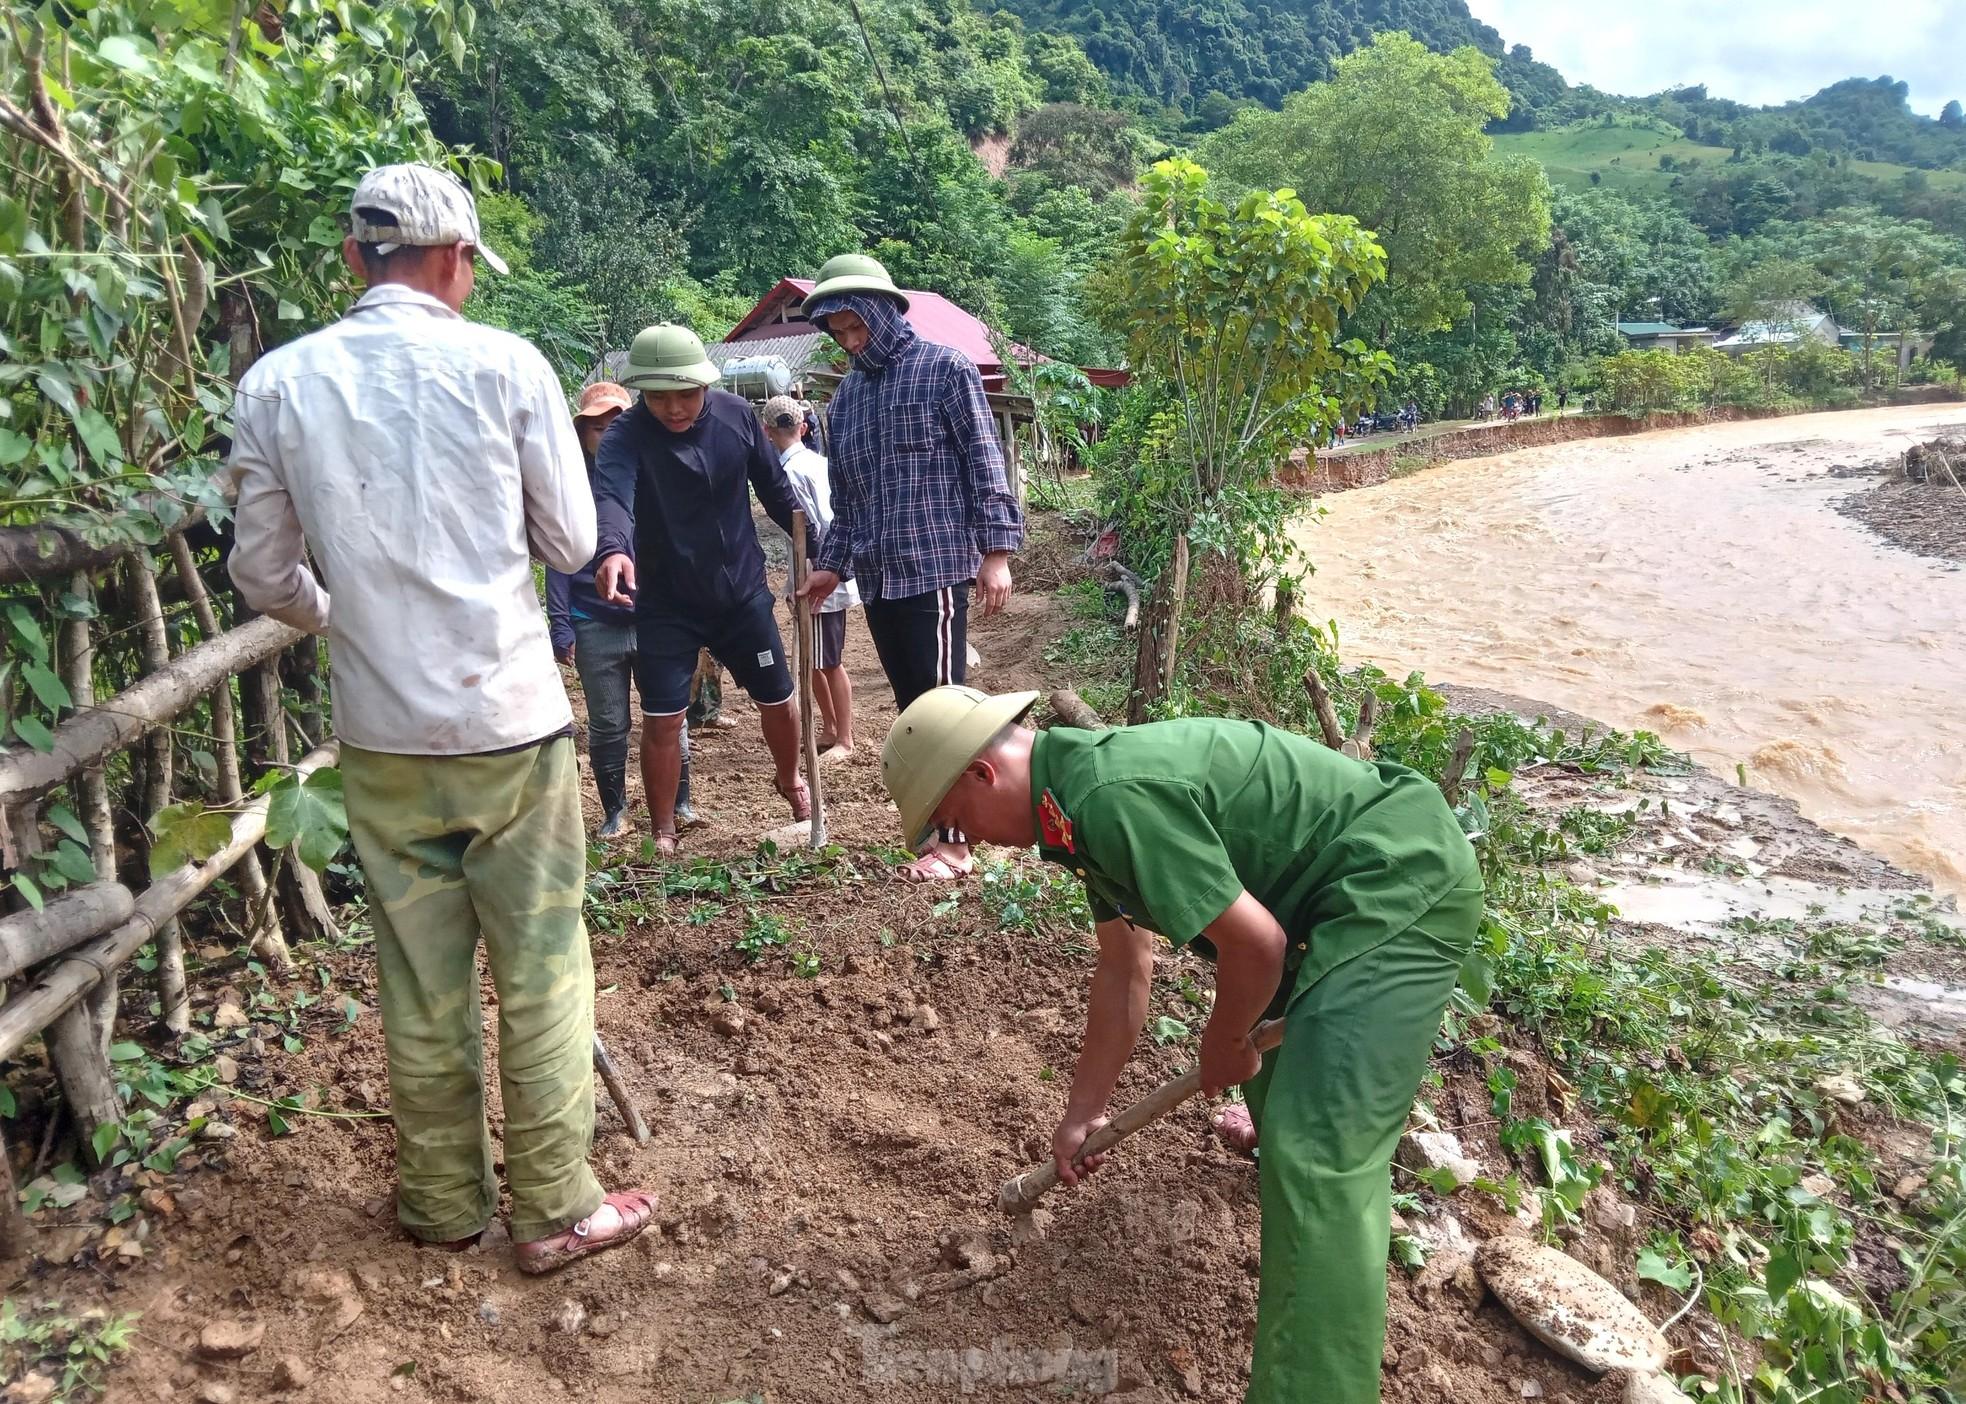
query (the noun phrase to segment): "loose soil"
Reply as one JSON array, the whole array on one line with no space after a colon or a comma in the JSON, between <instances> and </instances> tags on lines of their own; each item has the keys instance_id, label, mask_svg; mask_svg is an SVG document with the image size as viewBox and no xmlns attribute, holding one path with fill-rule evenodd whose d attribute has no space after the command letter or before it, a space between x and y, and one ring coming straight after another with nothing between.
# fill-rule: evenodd
<instances>
[{"instance_id":1,"label":"loose soil","mask_svg":"<svg viewBox=\"0 0 1966 1404\"><path fill-rule=\"evenodd\" d=\"M1044 1155L1076 1052L1092 958L1086 948L998 927L975 878L954 894L894 884L882 855L896 837L876 758L894 708L858 618L846 654L859 699L860 754L826 774L832 835L850 854L837 889L759 900L824 967L801 979L781 950L749 966L733 948L748 914L648 895L628 883L614 890L629 918L594 931L599 1025L654 1133L640 1149L603 1097L594 1159L606 1183L659 1191L659 1225L631 1247L539 1281L517 1274L501 1227L458 1255L409 1244L392 1224L393 1132L387 1120L295 1116L292 1135L273 1137L258 1105L220 1096L212 1115L230 1133L204 1140L172 1176L137 1180L152 1192L139 1215L105 1237L101 1198L42 1215L44 1253L8 1289L17 1301L142 1312L139 1337L110 1383L112 1400L192 1398L220 1383L243 1399L402 1400L790 1401L1036 1399L1116 1393L1132 1401L1241 1398L1256 1308L1259 1226L1256 1167L1213 1140L1205 1107L1192 1105L1136 1138L1087 1189L1059 1194L1017 1234L992 1206L1000 1180ZM1430 1196L1403 1229L1437 1245L1427 1270L1391 1269L1385 1398L1392 1404L1503 1404L1524 1398L1614 1404L1623 1382L1592 1379L1529 1338L1459 1265L1469 1237L1518 1230L1492 1202L1463 1195L1451 1210ZM255 1096L310 1095L318 1107L359 1113L381 1104L387 1083L379 1020L364 1009L344 1028L341 996L374 1006L373 958L361 948L324 954L301 984L328 987L298 1055L285 1053L270 1022L233 1033L239 1089ZM687 853L735 861L783 819L748 702L726 693L737 728L696 737L696 800L712 824L687 840ZM1701 778L1743 808L1742 833L1786 845L1772 872L1878 886L1908 880L1766 799ZM1042 647L1064 627L1048 597L1031 595L972 627L981 687L1071 683L1047 674ZM1662 1321L1677 1303L1631 1272L1636 1241L1611 1200L1598 1205L1568 1247ZM1462 1053L1442 1063L1433 1106L1472 1154L1503 1166L1480 1061ZM199 1359L198 1333L212 1321L264 1326L264 1342L233 1363ZM1569 1119L1532 1046L1517 1046L1520 1108ZM1208 979L1199 961L1170 954L1156 971L1155 1013L1190 1014L1178 984ZM1119 1093L1128 1101L1185 1064L1184 1049L1144 1044ZM1680 1369L1717 1369L1716 1341L1697 1315L1672 1332ZM238 965L219 959L198 972L198 1011L247 986ZM27 1127L49 1100L44 1077L16 1072ZM1551 807L1575 805L1591 786L1555 771L1546 780ZM1653 843L1647 866L1683 866L1698 849L1663 855Z\"/></svg>"}]
</instances>

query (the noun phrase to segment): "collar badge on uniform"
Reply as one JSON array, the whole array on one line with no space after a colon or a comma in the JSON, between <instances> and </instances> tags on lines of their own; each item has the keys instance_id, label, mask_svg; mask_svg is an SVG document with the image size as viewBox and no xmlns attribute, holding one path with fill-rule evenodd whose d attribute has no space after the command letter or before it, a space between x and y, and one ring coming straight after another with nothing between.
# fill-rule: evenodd
<instances>
[{"instance_id":1,"label":"collar badge on uniform","mask_svg":"<svg viewBox=\"0 0 1966 1404\"><path fill-rule=\"evenodd\" d=\"M1045 846L1059 848L1069 853L1075 852L1072 823L1065 815L1051 791L1046 788L1041 797L1038 808L1042 842Z\"/></svg>"}]
</instances>

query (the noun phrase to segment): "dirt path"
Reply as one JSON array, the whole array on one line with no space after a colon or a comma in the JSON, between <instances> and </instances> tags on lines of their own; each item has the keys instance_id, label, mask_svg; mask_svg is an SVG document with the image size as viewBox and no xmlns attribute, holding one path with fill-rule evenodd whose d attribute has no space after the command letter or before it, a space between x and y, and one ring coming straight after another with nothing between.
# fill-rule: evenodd
<instances>
[{"instance_id":1,"label":"dirt path","mask_svg":"<svg viewBox=\"0 0 1966 1404\"><path fill-rule=\"evenodd\" d=\"M835 834L848 853L815 892L768 880L735 897L716 884L751 861L755 834L780 822L748 702L731 701L740 727L701 738L697 798L714 823L690 842L705 884L664 896L651 869L631 864L594 879L599 1023L655 1133L637 1148L604 1101L595 1154L605 1181L660 1191L659 1227L634 1247L542 1281L519 1276L500 1228L461 1255L412 1246L395 1233L390 1200L394 1135L387 1118L291 1115L292 1134L274 1135L259 1104L214 1093L202 1099L215 1124L169 1177L146 1173L42 1218L45 1253L8 1290L21 1306L142 1314L136 1342L111 1379L109 1400L526 1401L563 1396L619 1404L1031 1401L1112 1395L1134 1404L1240 1400L1255 1318L1259 1223L1255 1166L1216 1144L1198 1105L1141 1135L1087 1191L1061 1197L1016 1236L990 1203L1001 1179L1043 1153L1076 1052L1091 954L1082 943L1037 932L1030 913L1068 900L1069 887L1001 854L957 897L890 883L881 854L894 835L874 756L894 709L857 620L848 650L868 746L831 777ZM1458 1263L1466 1237L1502 1228L1501 1209L1467 1197L1409 1212L1395 1228L1436 1246L1435 1270L1389 1269L1388 1404L1615 1404L1623 1381L1591 1378L1529 1339ZM288 981L259 982L229 958L196 973L194 1006L214 1045L236 1061L236 1091L355 1114L380 1106L387 1085L370 950L353 942ZM1769 800L1726 815L1722 783L1702 778L1643 808L1642 844L1591 880L1649 882L1752 842L1766 862L1736 898L1753 907L1773 880L1887 886L1903 880ZM974 631L984 687L1072 681L1045 675L1044 646L1064 626L1054 600L1025 596ZM1503 1165L1482 1059L1441 1059L1431 1102L1474 1153ZM1630 1213L1604 1203L1606 1228L1574 1233L1572 1247L1662 1320L1675 1299L1634 1276ZM1165 956L1157 968L1152 1013L1193 1021L1208 972L1193 957ZM1557 810L1587 802L1632 812L1630 792L1555 772L1523 781ZM1187 1049L1144 1042L1120 1094L1128 1099L1187 1063ZM198 1358L199 1333L216 1321L260 1333L256 1348L230 1363ZM1719 1368L1711 1343L1691 1321L1674 1332L1700 1369ZM255 1010L247 1028L212 1030L206 1020L227 999ZM747 961L736 943L775 922L785 941ZM142 1193L135 1216L109 1229L108 1196ZM1535 1054L1510 1048L1526 1092L1542 1082ZM14 1077L28 1116L46 1083L31 1073ZM1958 984L1966 966L1946 959L1920 972Z\"/></svg>"},{"instance_id":2,"label":"dirt path","mask_svg":"<svg viewBox=\"0 0 1966 1404\"><path fill-rule=\"evenodd\" d=\"M1525 693L1625 728L1649 728L1727 775L1744 765L1750 783L1795 798L1805 815L1957 893L1966 885L1966 724L1956 704L1957 680L1966 676L1966 575L1891 547L1834 509L1836 499L1867 485L1833 476L1966 422L1966 409L1912 407L1739 423L1567 444L1463 462L1321 500L1329 514L1297 535L1318 570L1307 597L1311 616L1340 620L1347 653L1438 678Z\"/></svg>"}]
</instances>

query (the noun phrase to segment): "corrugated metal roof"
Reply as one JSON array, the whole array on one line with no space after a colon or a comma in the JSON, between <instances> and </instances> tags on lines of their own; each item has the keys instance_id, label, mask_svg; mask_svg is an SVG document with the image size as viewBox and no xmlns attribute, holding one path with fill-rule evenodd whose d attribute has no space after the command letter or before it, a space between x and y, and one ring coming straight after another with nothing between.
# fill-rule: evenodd
<instances>
[{"instance_id":1,"label":"corrugated metal roof","mask_svg":"<svg viewBox=\"0 0 1966 1404\"><path fill-rule=\"evenodd\" d=\"M822 353L823 334L816 331L801 335L709 344L705 348L708 359L721 368L733 360L748 356L775 355L783 359L795 380L802 378L815 368L822 368L830 364ZM626 367L627 351L609 352L603 359L602 368L592 379L618 380Z\"/></svg>"},{"instance_id":2,"label":"corrugated metal roof","mask_svg":"<svg viewBox=\"0 0 1966 1404\"><path fill-rule=\"evenodd\" d=\"M1001 362L986 324L939 294L923 290L903 289L910 305L905 317L924 339L961 351L987 375L1001 372ZM815 285L811 279L785 278L732 329L731 344L752 345L754 336L768 336L780 324L769 320L781 308L797 310ZM1023 365L1045 359L1021 344L1011 343L1012 352Z\"/></svg>"}]
</instances>

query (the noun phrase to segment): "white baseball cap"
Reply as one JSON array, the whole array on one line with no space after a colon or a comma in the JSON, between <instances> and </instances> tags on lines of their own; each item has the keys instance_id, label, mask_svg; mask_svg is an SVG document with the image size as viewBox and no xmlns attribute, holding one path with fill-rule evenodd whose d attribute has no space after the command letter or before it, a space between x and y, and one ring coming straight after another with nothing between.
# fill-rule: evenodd
<instances>
[{"instance_id":1,"label":"white baseball cap","mask_svg":"<svg viewBox=\"0 0 1966 1404\"><path fill-rule=\"evenodd\" d=\"M488 266L501 275L510 272L505 261L483 243L474 199L462 181L447 171L421 164L395 164L374 168L362 178L351 199L351 234L361 243L377 245L385 255L401 246L444 246L462 242L472 245ZM365 219L362 211L380 211L392 216L388 221Z\"/></svg>"}]
</instances>

